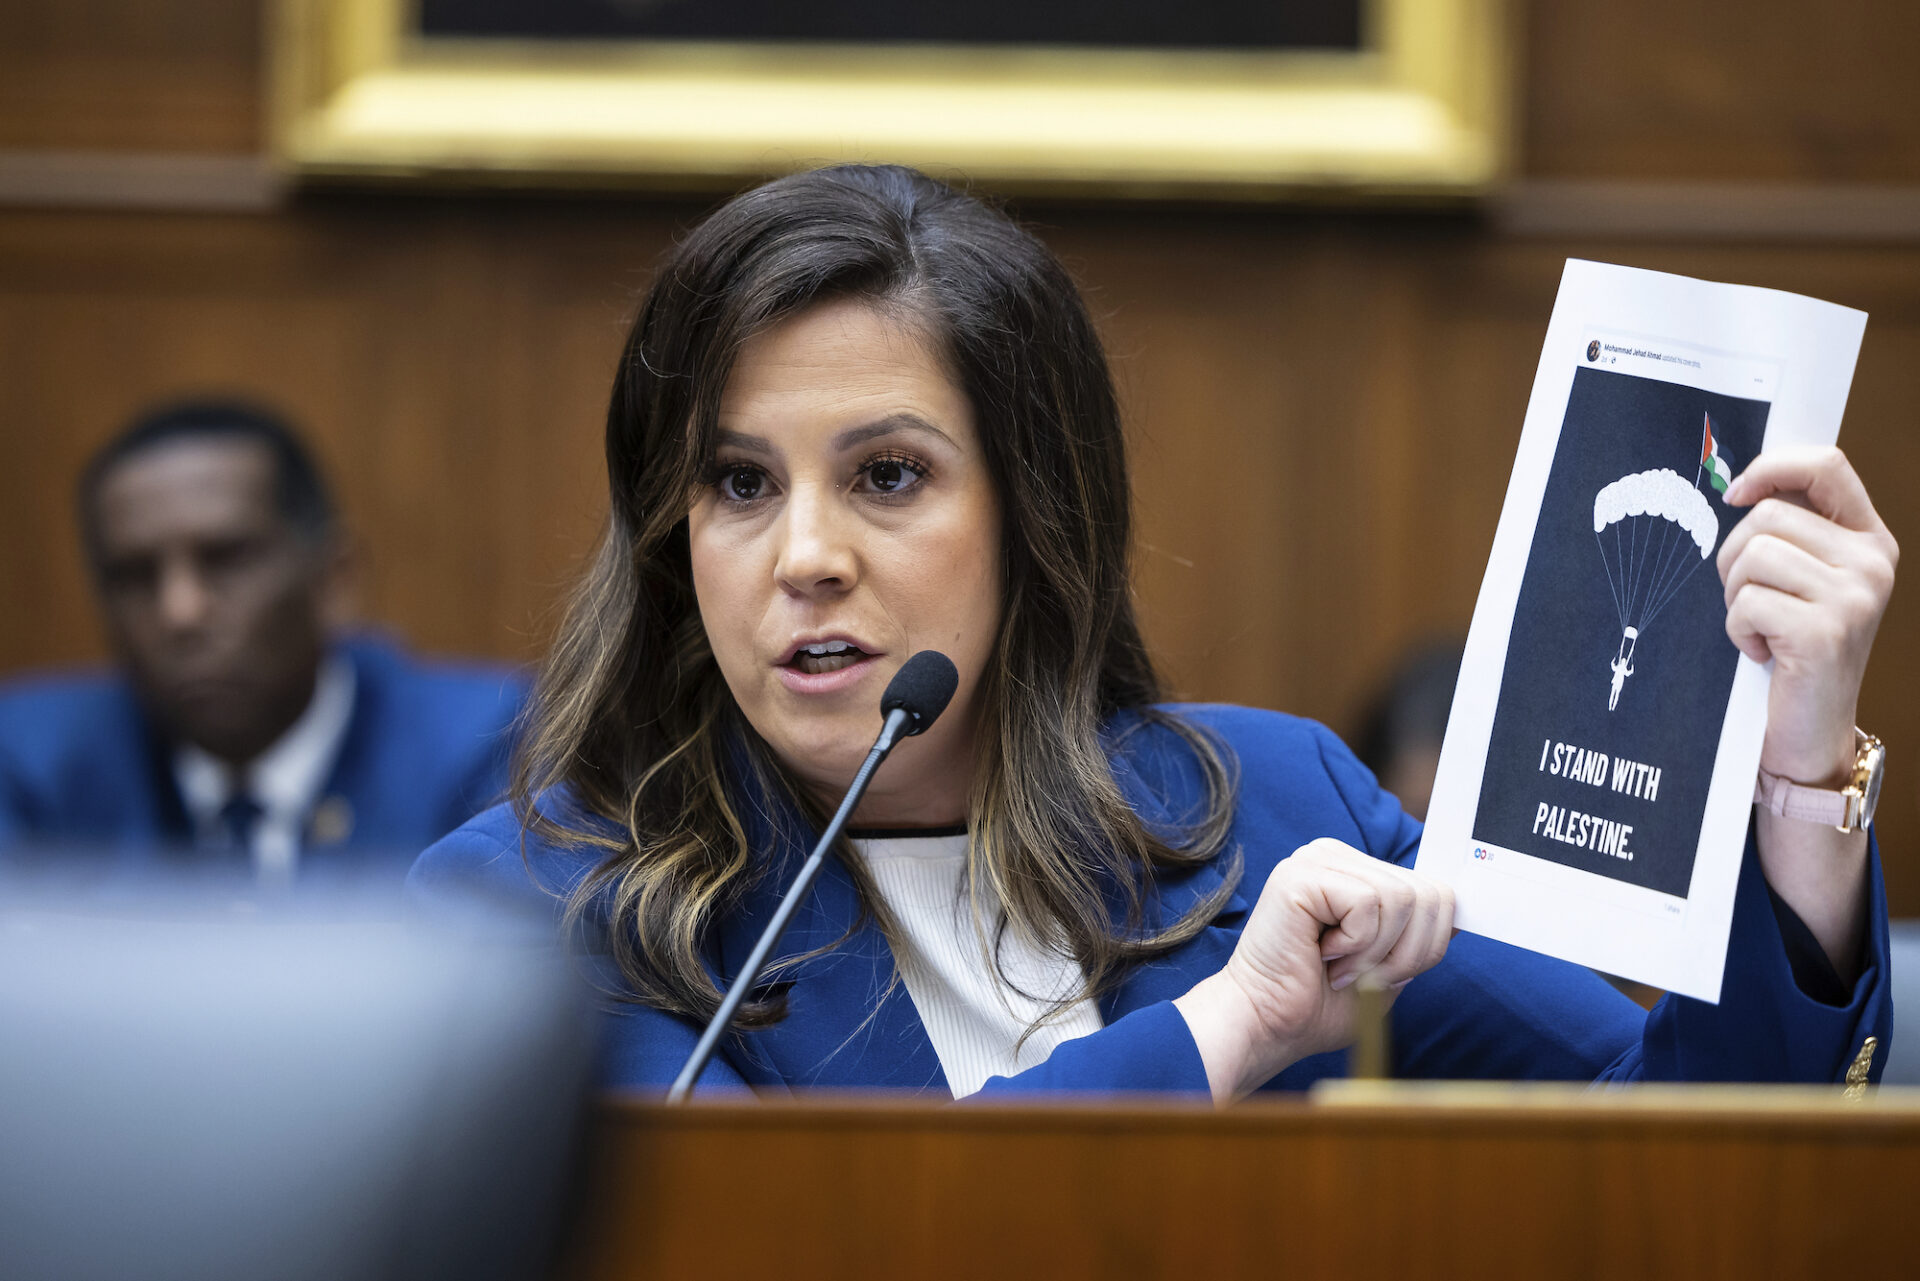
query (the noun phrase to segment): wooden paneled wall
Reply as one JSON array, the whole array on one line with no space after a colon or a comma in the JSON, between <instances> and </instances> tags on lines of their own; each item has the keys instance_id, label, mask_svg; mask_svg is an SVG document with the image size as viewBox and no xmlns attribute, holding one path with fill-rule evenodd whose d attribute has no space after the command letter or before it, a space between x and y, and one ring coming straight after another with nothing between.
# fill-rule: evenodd
<instances>
[{"instance_id":1,"label":"wooden paneled wall","mask_svg":"<svg viewBox=\"0 0 1920 1281\"><path fill-rule=\"evenodd\" d=\"M1035 206L1024 211L1083 280L1109 339L1136 437L1142 536L1140 593L1151 634L1182 694L1287 707L1350 729L1357 704L1395 655L1419 637L1465 627L1490 541L1561 264L1569 254L1804 292L1872 313L1843 438L1897 534L1920 540L1910 497L1920 485L1920 227L1882 243L1805 238L1777 243L1607 237L1516 238L1476 215ZM700 207L595 199L359 195L304 196L257 214L0 209L0 672L101 655L72 531L71 480L89 451L149 400L196 389L244 391L282 404L309 427L364 546L364 612L427 649L531 659L605 508L596 449L607 385L624 326L652 264ZM1531 4L1524 15L1522 177L1560 180L1730 180L1815 185L1920 183L1920 117L1904 60L1920 43L1920 10L1900 0L1836 0L1814 12L1784 0L1743 5L1737 20L1705 0L1618 0L1608 5ZM246 154L258 146L261 16L252 0L17 0L0 8L0 159L59 152ZM1883 823L1896 910L1920 909L1920 698L1906 669L1920 637L1920 594L1910 582L1895 596L1860 713L1894 748Z\"/></svg>"}]
</instances>

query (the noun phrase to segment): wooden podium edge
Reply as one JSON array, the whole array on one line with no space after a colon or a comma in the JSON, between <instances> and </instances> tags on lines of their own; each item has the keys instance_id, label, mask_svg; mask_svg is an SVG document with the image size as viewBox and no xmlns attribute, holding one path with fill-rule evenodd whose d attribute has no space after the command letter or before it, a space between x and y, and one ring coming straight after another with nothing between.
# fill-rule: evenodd
<instances>
[{"instance_id":1,"label":"wooden podium edge","mask_svg":"<svg viewBox=\"0 0 1920 1281\"><path fill-rule=\"evenodd\" d=\"M1920 1090L1886 1089L1846 1101L1839 1087L1635 1086L1364 1081L1216 1110L1203 1100L1107 1096L964 1103L826 1092L756 1102L736 1093L669 1108L651 1097L604 1095L593 1122L593 1166L558 1276L573 1281L692 1275L779 1275L789 1281L907 1275L930 1281L1014 1274L1068 1281L1123 1276L1139 1278L1418 1275L1440 1281L1505 1275L1700 1281L1700 1277L1909 1275L1920 1252L1920 1220L1909 1207L1920 1178Z\"/></svg>"},{"instance_id":2,"label":"wooden podium edge","mask_svg":"<svg viewBox=\"0 0 1920 1281\"><path fill-rule=\"evenodd\" d=\"M1920 1087L1877 1087L1858 1098L1844 1098L1838 1086L1722 1084L1640 1084L1608 1086L1545 1082L1343 1080L1322 1083L1310 1095L1249 1100L1229 1109L1215 1109L1204 1100L1148 1095L1050 1096L1014 1101L960 1102L821 1091L775 1099L699 1098L682 1107L668 1108L655 1096L616 1092L602 1095L594 1107L600 1124L618 1130L765 1130L772 1128L993 1132L1230 1131L1238 1134L1411 1125L1428 1129L1646 1126L1659 1129L1762 1129L1777 1132L1808 1128L1830 1133L1898 1132L1920 1135Z\"/></svg>"}]
</instances>

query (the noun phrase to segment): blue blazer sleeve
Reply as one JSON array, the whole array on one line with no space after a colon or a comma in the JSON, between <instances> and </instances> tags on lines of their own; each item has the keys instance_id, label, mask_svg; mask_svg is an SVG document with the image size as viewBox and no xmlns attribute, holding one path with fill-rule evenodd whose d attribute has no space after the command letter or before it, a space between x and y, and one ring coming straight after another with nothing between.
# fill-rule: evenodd
<instances>
[{"instance_id":1,"label":"blue blazer sleeve","mask_svg":"<svg viewBox=\"0 0 1920 1281\"><path fill-rule=\"evenodd\" d=\"M1867 1035L1886 1043L1891 1030L1886 905L1876 842L1870 842L1869 956L1852 987L1842 986L1804 924L1767 889L1750 836L1737 889L1722 1000L1716 1005L1668 994L1648 1014L1589 970L1469 934L1457 935L1440 965L1407 986L1393 1013L1397 1068L1407 1076L1453 1078L1804 1082L1839 1082ZM1321 753L1371 852L1410 867L1421 828L1331 734L1323 732Z\"/></svg>"},{"instance_id":2,"label":"blue blazer sleeve","mask_svg":"<svg viewBox=\"0 0 1920 1281\"><path fill-rule=\"evenodd\" d=\"M987 1099L1039 1092L1182 1092L1206 1094L1209 1090L1204 1064L1183 1015L1170 1001L1160 1001L1127 1014L1098 1032L1059 1044L1045 1062L1011 1077L991 1077L973 1097Z\"/></svg>"}]
</instances>

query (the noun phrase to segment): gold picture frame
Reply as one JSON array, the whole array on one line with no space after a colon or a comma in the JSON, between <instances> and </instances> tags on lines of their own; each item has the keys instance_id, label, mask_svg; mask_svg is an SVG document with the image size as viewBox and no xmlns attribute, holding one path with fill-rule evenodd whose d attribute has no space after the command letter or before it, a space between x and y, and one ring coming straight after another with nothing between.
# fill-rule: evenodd
<instances>
[{"instance_id":1,"label":"gold picture frame","mask_svg":"<svg viewBox=\"0 0 1920 1281\"><path fill-rule=\"evenodd\" d=\"M1270 200L1476 197L1503 175L1510 151L1510 46L1507 0L1366 0L1362 51L1269 53L1003 48L810 46L632 41L568 42L427 39L416 34L409 0L278 0L272 23L270 134L273 159L293 179L721 191L776 174L840 160L897 161L1012 193L1070 197Z\"/></svg>"}]
</instances>

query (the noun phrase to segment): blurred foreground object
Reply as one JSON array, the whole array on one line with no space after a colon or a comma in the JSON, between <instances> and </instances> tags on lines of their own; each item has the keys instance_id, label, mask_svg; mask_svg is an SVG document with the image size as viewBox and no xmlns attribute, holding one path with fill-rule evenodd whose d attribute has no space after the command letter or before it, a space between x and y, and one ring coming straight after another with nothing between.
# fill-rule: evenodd
<instances>
[{"instance_id":1,"label":"blurred foreground object","mask_svg":"<svg viewBox=\"0 0 1920 1281\"><path fill-rule=\"evenodd\" d=\"M458 933L341 913L242 912L209 897L87 911L0 888L0 1183L0 1275L12 1278L511 1278L543 1275L556 1234L590 1062L590 1027L567 962L489 921Z\"/></svg>"},{"instance_id":2,"label":"blurred foreground object","mask_svg":"<svg viewBox=\"0 0 1920 1281\"><path fill-rule=\"evenodd\" d=\"M1920 918L1890 922L1891 972L1897 1034L1891 1039L1883 1083L1912 1086L1920 1085Z\"/></svg>"}]
</instances>

